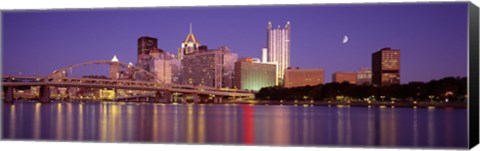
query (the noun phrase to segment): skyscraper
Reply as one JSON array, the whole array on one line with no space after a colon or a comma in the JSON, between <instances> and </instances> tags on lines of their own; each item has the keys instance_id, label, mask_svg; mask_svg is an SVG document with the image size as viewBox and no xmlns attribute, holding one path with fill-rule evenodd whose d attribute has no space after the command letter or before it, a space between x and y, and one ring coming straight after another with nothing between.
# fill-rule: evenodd
<instances>
[{"instance_id":1,"label":"skyscraper","mask_svg":"<svg viewBox=\"0 0 480 151\"><path fill-rule=\"evenodd\" d=\"M174 59L171 54L158 48L157 42L156 38L144 36L138 39L138 57L137 66L141 68L154 74L156 78L163 82L168 83L166 84L172 83L172 76L173 78L172 69L172 60ZM152 80L151 78L140 76L136 76L136 74L129 73L124 75L128 76L129 75L138 80Z\"/></svg>"},{"instance_id":2,"label":"skyscraper","mask_svg":"<svg viewBox=\"0 0 480 151\"><path fill-rule=\"evenodd\" d=\"M389 85L394 84L400 84L400 50L396 49L386 48L382 48L382 49L372 54L372 81L374 85L381 86Z\"/></svg>"},{"instance_id":3,"label":"skyscraper","mask_svg":"<svg viewBox=\"0 0 480 151\"><path fill-rule=\"evenodd\" d=\"M142 38L141 36L138 40L137 49L138 47L137 62L138 66L139 66L147 70L149 70L145 68L147 68L150 56L150 52L154 49L158 48L157 45L157 39L152 37L144 36Z\"/></svg>"},{"instance_id":4,"label":"skyscraper","mask_svg":"<svg viewBox=\"0 0 480 151\"><path fill-rule=\"evenodd\" d=\"M177 84L181 84L181 61L176 57L172 53L172 55L171 59L172 58L171 62L172 68L171 66L172 70L172 83Z\"/></svg>"},{"instance_id":5,"label":"skyscraper","mask_svg":"<svg viewBox=\"0 0 480 151\"><path fill-rule=\"evenodd\" d=\"M216 49L210 50L205 50L186 55L184 57L181 61L182 68L181 71L181 79L183 84L186 84L198 86L203 86L219 88L233 88L234 78L234 64L237 59L237 54L231 52L229 48L225 47L221 47Z\"/></svg>"},{"instance_id":6,"label":"skyscraper","mask_svg":"<svg viewBox=\"0 0 480 151\"><path fill-rule=\"evenodd\" d=\"M167 84L173 83L172 82L172 61L173 59L170 54L159 49L154 49L150 54L152 57L149 61L148 65L150 69L149 72L153 73L159 80Z\"/></svg>"},{"instance_id":7,"label":"skyscraper","mask_svg":"<svg viewBox=\"0 0 480 151\"><path fill-rule=\"evenodd\" d=\"M268 23L267 30L267 62L272 62L277 64L277 83L283 84L283 80L285 76L284 74L286 69L290 66L290 23L288 20L284 28L281 28L279 25L277 28L273 28L271 22Z\"/></svg>"},{"instance_id":8,"label":"skyscraper","mask_svg":"<svg viewBox=\"0 0 480 151\"><path fill-rule=\"evenodd\" d=\"M182 43L180 48L178 48L178 59L181 61L184 57L186 55L194 53L198 51L200 46L200 44L198 40L195 37L192 30L192 24L190 24L190 28L189 33L186 38Z\"/></svg>"}]
</instances>

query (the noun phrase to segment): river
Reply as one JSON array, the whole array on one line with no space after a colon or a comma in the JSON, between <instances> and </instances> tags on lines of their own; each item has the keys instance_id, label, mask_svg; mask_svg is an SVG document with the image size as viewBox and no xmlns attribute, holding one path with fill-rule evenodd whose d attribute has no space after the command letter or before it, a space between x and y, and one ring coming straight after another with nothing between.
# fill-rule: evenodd
<instances>
[{"instance_id":1,"label":"river","mask_svg":"<svg viewBox=\"0 0 480 151\"><path fill-rule=\"evenodd\" d=\"M359 146L402 147L415 148L419 147L436 148L467 148L467 109L385 108L308 106L212 104L167 104L85 101L69 101L45 103L40 103L33 101L17 101L12 104L3 104L2 134L4 139L17 140L46 140L102 142L134 142L214 144L241 144L295 146Z\"/></svg>"}]
</instances>

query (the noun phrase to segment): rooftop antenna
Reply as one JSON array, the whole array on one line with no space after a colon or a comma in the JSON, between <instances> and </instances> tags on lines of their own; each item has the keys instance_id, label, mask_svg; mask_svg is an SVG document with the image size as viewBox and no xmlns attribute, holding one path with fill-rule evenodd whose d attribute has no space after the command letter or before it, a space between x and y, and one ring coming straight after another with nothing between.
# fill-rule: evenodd
<instances>
[{"instance_id":1,"label":"rooftop antenna","mask_svg":"<svg viewBox=\"0 0 480 151\"><path fill-rule=\"evenodd\" d=\"M190 23L190 30L189 28L191 34L192 32L192 23Z\"/></svg>"}]
</instances>

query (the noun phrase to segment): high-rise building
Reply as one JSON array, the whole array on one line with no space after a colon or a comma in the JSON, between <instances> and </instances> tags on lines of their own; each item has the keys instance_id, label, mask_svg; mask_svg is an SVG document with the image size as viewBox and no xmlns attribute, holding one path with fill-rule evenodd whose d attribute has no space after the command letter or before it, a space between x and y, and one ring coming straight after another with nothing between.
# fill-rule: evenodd
<instances>
[{"instance_id":1,"label":"high-rise building","mask_svg":"<svg viewBox=\"0 0 480 151\"><path fill-rule=\"evenodd\" d=\"M314 86L320 84L324 84L324 70L322 69L301 69L297 67L298 68L290 68L290 67L285 70L285 86L286 88L297 87L308 86L306 85Z\"/></svg>"},{"instance_id":2,"label":"high-rise building","mask_svg":"<svg viewBox=\"0 0 480 151\"><path fill-rule=\"evenodd\" d=\"M243 58L236 62L235 63L235 87L239 89L250 90L255 90L257 91L264 87L274 86L276 81L276 64L272 63L262 63L259 59L251 58Z\"/></svg>"},{"instance_id":3,"label":"high-rise building","mask_svg":"<svg viewBox=\"0 0 480 151\"><path fill-rule=\"evenodd\" d=\"M356 84L357 80L357 76L356 72L347 72L339 71L332 74L332 82L340 83L345 82L347 82L351 84Z\"/></svg>"},{"instance_id":4,"label":"high-rise building","mask_svg":"<svg viewBox=\"0 0 480 151\"><path fill-rule=\"evenodd\" d=\"M181 62L177 57L172 54L172 58L171 62L172 68L171 66L172 70L172 83L177 84L181 84Z\"/></svg>"},{"instance_id":5,"label":"high-rise building","mask_svg":"<svg viewBox=\"0 0 480 151\"><path fill-rule=\"evenodd\" d=\"M394 84L400 84L400 50L396 49L388 48L382 48L382 49L372 54L372 81L374 85L381 86L389 85Z\"/></svg>"},{"instance_id":6,"label":"high-rise building","mask_svg":"<svg viewBox=\"0 0 480 151\"><path fill-rule=\"evenodd\" d=\"M179 60L181 60L183 59L185 55L191 54L196 52L199 51L200 44L198 40L195 37L192 30L192 24L190 24L190 29L189 33L186 38L182 43L180 48L178 48L178 56L177 56Z\"/></svg>"},{"instance_id":7,"label":"high-rise building","mask_svg":"<svg viewBox=\"0 0 480 151\"><path fill-rule=\"evenodd\" d=\"M157 48L157 39L152 37L145 36L138 38L138 54L143 54L141 53L148 54L149 54L152 49Z\"/></svg>"},{"instance_id":8,"label":"high-rise building","mask_svg":"<svg viewBox=\"0 0 480 151\"><path fill-rule=\"evenodd\" d=\"M149 54L153 57L151 58L148 65L150 68L150 72L154 74L157 78L159 80L167 84L173 83L172 82L172 59L170 54L166 52L160 51L155 49Z\"/></svg>"},{"instance_id":9,"label":"high-rise building","mask_svg":"<svg viewBox=\"0 0 480 151\"><path fill-rule=\"evenodd\" d=\"M147 37L145 36L138 39L138 57L137 66L141 68L154 74L157 78L159 80L167 84L172 83L172 76L173 78L172 69L172 60L174 60L171 54L158 48L157 39L152 37ZM151 78L139 75L131 72L132 71L122 72L122 77L125 78L131 77L140 80L151 80Z\"/></svg>"},{"instance_id":10,"label":"high-rise building","mask_svg":"<svg viewBox=\"0 0 480 151\"><path fill-rule=\"evenodd\" d=\"M234 88L234 82L235 74L234 67L235 63L238 59L238 55L236 53L232 53L230 49L227 47L221 47L216 50L216 51L220 51L221 56L223 56L222 60L219 62L222 62L223 70L222 75L223 73L222 80L222 87L227 88Z\"/></svg>"},{"instance_id":11,"label":"high-rise building","mask_svg":"<svg viewBox=\"0 0 480 151\"><path fill-rule=\"evenodd\" d=\"M371 68L360 68L357 72L357 84L360 85L367 85L372 84L372 72Z\"/></svg>"},{"instance_id":12,"label":"high-rise building","mask_svg":"<svg viewBox=\"0 0 480 151\"><path fill-rule=\"evenodd\" d=\"M270 62L277 63L277 78L279 83L282 84L283 82L285 70L290 66L290 23L289 20L283 29L279 25L277 28L273 28L271 22L268 23L267 30L267 62Z\"/></svg>"},{"instance_id":13,"label":"high-rise building","mask_svg":"<svg viewBox=\"0 0 480 151\"><path fill-rule=\"evenodd\" d=\"M216 49L210 50L205 50L185 55L181 61L182 68L181 75L181 79L183 84L213 87L218 88L233 88L234 78L234 64L237 59L237 54L231 52L228 47L221 47Z\"/></svg>"},{"instance_id":14,"label":"high-rise building","mask_svg":"<svg viewBox=\"0 0 480 151\"><path fill-rule=\"evenodd\" d=\"M150 53L153 49L157 49L157 39L152 37L145 36L138 38L138 42L137 46L138 50L137 59L137 65L140 67L145 69L148 68L148 65L147 65L150 59Z\"/></svg>"}]
</instances>

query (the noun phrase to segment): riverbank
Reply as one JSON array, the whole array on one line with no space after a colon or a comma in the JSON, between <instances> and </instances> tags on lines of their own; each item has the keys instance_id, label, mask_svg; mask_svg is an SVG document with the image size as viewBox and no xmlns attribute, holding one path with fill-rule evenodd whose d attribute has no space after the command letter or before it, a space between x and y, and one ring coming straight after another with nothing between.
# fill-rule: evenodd
<instances>
[{"instance_id":1,"label":"riverbank","mask_svg":"<svg viewBox=\"0 0 480 151\"><path fill-rule=\"evenodd\" d=\"M369 101L371 102L366 101L350 102L346 101L342 102L328 101L282 101L262 100L253 102L245 101L239 101L234 103L243 104L268 105L286 105L309 106L320 106L343 107L368 107L391 108L399 107L418 108L467 108L467 103L465 102L418 102L414 101L408 102L398 102L393 101L387 102L379 102Z\"/></svg>"},{"instance_id":2,"label":"riverbank","mask_svg":"<svg viewBox=\"0 0 480 151\"><path fill-rule=\"evenodd\" d=\"M350 101L352 102L344 101L345 102L335 101L289 101L267 100L229 100L222 103L202 102L197 103L200 104L241 104L264 105L278 105L301 106L318 106L341 107L367 107L390 108L402 107L405 108L457 108L467 108L467 103L465 102L418 102L414 101L410 102L402 102L396 101L398 102L391 101L387 102L373 101L367 102L369 101ZM99 102L117 102L119 101L105 100L54 100L57 101L67 101L65 102L74 101ZM127 102L148 103L161 103L163 102L143 101L120 101L127 103ZM173 102L171 103L164 103L167 104L185 104L183 103ZM16 103L15 102L3 102L6 103ZM24 100L27 101L35 101L33 100ZM187 103L192 104L193 102Z\"/></svg>"}]
</instances>

